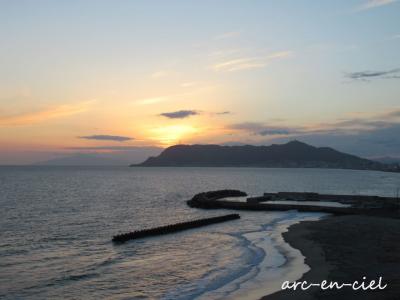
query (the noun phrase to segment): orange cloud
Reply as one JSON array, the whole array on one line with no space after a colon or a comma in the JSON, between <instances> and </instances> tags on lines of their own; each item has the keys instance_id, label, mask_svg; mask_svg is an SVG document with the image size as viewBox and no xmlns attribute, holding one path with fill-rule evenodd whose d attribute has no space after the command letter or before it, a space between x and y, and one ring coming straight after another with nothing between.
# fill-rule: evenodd
<instances>
[{"instance_id":1,"label":"orange cloud","mask_svg":"<svg viewBox=\"0 0 400 300\"><path fill-rule=\"evenodd\" d=\"M147 105L154 104L168 100L169 100L169 96L160 96L158 97L152 97L140 99L135 101L135 103L142 105Z\"/></svg>"},{"instance_id":2,"label":"orange cloud","mask_svg":"<svg viewBox=\"0 0 400 300\"><path fill-rule=\"evenodd\" d=\"M24 126L36 124L44 122L50 120L68 116L73 115L87 111L90 107L96 100L90 100L92 101L87 101L76 104L70 105L62 105L48 109L40 111L27 113L18 115L0 117L0 127L5 127Z\"/></svg>"}]
</instances>

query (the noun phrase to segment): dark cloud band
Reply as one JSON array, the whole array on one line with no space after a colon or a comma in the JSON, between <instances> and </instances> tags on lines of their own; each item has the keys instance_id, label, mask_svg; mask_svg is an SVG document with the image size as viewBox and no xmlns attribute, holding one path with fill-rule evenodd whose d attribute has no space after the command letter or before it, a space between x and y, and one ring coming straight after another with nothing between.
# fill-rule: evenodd
<instances>
[{"instance_id":1,"label":"dark cloud band","mask_svg":"<svg viewBox=\"0 0 400 300\"><path fill-rule=\"evenodd\" d=\"M400 68L384 71L364 71L358 72L348 73L344 76L346 77L353 80L369 80L379 78L383 78L387 79L394 78L400 78L400 76L399 76L395 74L400 73Z\"/></svg>"},{"instance_id":2,"label":"dark cloud band","mask_svg":"<svg viewBox=\"0 0 400 300\"><path fill-rule=\"evenodd\" d=\"M166 117L172 119L180 119L187 118L191 116L197 115L201 114L197 111L193 110L178 110L180 111L161 113L160 116Z\"/></svg>"},{"instance_id":3,"label":"dark cloud band","mask_svg":"<svg viewBox=\"0 0 400 300\"><path fill-rule=\"evenodd\" d=\"M80 136L77 138L83 139L96 140L115 141L122 142L126 141L133 140L133 138L124 136L106 135L92 135L88 136Z\"/></svg>"},{"instance_id":4,"label":"dark cloud band","mask_svg":"<svg viewBox=\"0 0 400 300\"><path fill-rule=\"evenodd\" d=\"M241 123L233 124L229 126L230 129L246 131L250 132L254 134L263 136L282 135L287 135L296 134L300 132L299 129L295 128L282 127L272 126L267 125L263 123L253 122L244 122L246 123Z\"/></svg>"}]
</instances>

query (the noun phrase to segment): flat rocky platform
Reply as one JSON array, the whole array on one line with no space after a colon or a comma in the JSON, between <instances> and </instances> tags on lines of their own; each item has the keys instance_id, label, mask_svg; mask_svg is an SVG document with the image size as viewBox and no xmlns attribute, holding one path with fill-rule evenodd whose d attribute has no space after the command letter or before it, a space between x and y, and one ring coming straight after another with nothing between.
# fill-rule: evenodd
<instances>
[{"instance_id":1,"label":"flat rocky platform","mask_svg":"<svg viewBox=\"0 0 400 300\"><path fill-rule=\"evenodd\" d=\"M344 215L359 214L366 215L400 217L400 210L399 199L391 198L368 196L334 195L324 195L337 199L334 201L347 203L350 200L352 207L342 207L324 206L318 205L319 200L315 200L315 205L302 205L300 200L298 204L274 203L275 201L253 201L257 198L268 198L262 197L247 198L252 201L242 202L226 200L223 198L232 197L239 197L248 196L245 192L237 190L216 190L197 194L190 200L186 203L191 207L207 209L215 209L222 208L226 209L264 211L275 211L296 210L306 212L320 212L329 213L337 215ZM310 193L278 193L274 195L287 194L312 194ZM370 206L365 206L368 200ZM388 205L382 205L387 202Z\"/></svg>"}]
</instances>

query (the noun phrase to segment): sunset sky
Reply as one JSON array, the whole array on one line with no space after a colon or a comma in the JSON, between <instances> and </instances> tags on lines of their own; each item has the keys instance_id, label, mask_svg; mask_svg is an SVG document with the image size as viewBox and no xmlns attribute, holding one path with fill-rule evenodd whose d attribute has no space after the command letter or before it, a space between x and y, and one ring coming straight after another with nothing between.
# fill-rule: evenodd
<instances>
[{"instance_id":1,"label":"sunset sky","mask_svg":"<svg viewBox=\"0 0 400 300\"><path fill-rule=\"evenodd\" d=\"M0 164L24 164L80 152L132 151L136 147L152 146L164 147L179 143L229 143L268 144L297 139L319 146L327 146L366 157L400 156L400 0L314 1L222 0L94 1L22 1L0 0Z\"/></svg>"}]
</instances>

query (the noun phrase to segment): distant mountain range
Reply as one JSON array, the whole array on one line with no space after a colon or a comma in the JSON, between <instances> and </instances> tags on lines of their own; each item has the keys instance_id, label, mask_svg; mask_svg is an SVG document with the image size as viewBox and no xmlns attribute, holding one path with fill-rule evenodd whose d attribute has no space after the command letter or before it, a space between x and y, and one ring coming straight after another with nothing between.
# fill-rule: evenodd
<instances>
[{"instance_id":1,"label":"distant mountain range","mask_svg":"<svg viewBox=\"0 0 400 300\"><path fill-rule=\"evenodd\" d=\"M53 159L35 164L35 165L56 166L110 166L127 165L121 160L111 158L107 158L94 154L87 154L81 153L83 154L76 154L64 157L58 158Z\"/></svg>"},{"instance_id":2,"label":"distant mountain range","mask_svg":"<svg viewBox=\"0 0 400 300\"><path fill-rule=\"evenodd\" d=\"M71 154L61 157L49 160L36 163L35 165L56 166L127 166L132 163L139 163L141 162L150 156L158 155L162 152L163 148L153 147L136 147L129 150L121 151L115 151L99 153L75 153Z\"/></svg>"},{"instance_id":3,"label":"distant mountain range","mask_svg":"<svg viewBox=\"0 0 400 300\"><path fill-rule=\"evenodd\" d=\"M299 141L292 141L285 144L266 146L254 146L250 145L234 146L206 145L180 145L172 146L166 149L159 155L155 157L150 157L142 163L135 166L155 167L161 166L182 167L186 166L203 167L259 167L322 168L356 169L367 170L399 171L398 165L391 165L378 162L343 153L328 147L315 147Z\"/></svg>"}]
</instances>

